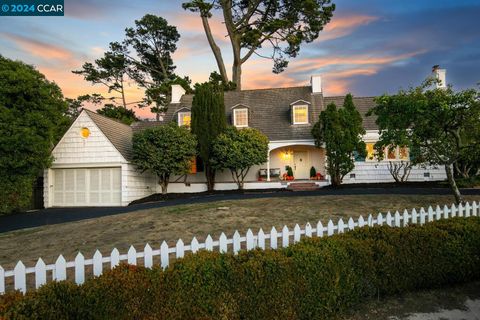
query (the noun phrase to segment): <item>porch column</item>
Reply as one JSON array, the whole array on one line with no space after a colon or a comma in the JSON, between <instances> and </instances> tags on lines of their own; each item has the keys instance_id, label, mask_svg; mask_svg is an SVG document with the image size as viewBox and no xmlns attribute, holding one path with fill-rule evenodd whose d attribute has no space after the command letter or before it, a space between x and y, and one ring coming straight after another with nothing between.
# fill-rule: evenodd
<instances>
[{"instance_id":1,"label":"porch column","mask_svg":"<svg viewBox=\"0 0 480 320\"><path fill-rule=\"evenodd\" d=\"M270 182L270 151L268 151L267 162L267 181Z\"/></svg>"}]
</instances>

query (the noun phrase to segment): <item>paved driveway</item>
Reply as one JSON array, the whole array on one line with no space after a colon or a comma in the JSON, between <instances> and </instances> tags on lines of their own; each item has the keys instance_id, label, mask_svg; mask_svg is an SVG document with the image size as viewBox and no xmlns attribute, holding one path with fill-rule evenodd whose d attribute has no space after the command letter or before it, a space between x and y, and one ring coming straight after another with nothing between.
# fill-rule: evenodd
<instances>
[{"instance_id":1,"label":"paved driveway","mask_svg":"<svg viewBox=\"0 0 480 320\"><path fill-rule=\"evenodd\" d=\"M352 195L375 195L390 194L425 195L446 195L450 194L450 190L446 188L405 188L401 187L391 188L380 188L343 188L337 189L329 188L325 188L314 191L302 191L298 192L280 191L261 191L238 193L227 193L225 194L217 193L209 195L192 195L189 197L162 201L137 204L125 207L52 208L23 213L0 216L0 233L21 229L76 221L130 212L146 209L189 204L213 202L216 201L250 199L304 196ZM480 189L464 189L461 194L468 195L480 195Z\"/></svg>"}]
</instances>

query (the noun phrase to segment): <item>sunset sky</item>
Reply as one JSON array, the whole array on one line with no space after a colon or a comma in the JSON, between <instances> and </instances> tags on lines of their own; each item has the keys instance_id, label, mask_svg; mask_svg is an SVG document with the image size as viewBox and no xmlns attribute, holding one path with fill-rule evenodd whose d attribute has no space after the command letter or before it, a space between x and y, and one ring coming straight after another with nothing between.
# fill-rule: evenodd
<instances>
[{"instance_id":1,"label":"sunset sky","mask_svg":"<svg viewBox=\"0 0 480 320\"><path fill-rule=\"evenodd\" d=\"M321 74L324 78L324 94L328 96L341 95L351 91L356 96L375 95L395 91L402 87L419 84L430 73L432 65L438 64L447 69L447 81L456 88L475 87L480 81L480 2L476 0L451 1L435 0L406 0L402 1L386 0L338 0L334 18L315 42L303 46L298 57L292 60L284 73L277 75L271 73L272 62L253 56L243 67L243 89L306 85L311 74ZM81 76L72 74L71 70L79 69L83 63L100 57L111 41L123 40L125 27L133 26L135 20L147 13L160 15L177 27L181 36L174 58L178 74L190 76L194 83L206 81L211 71L218 70L207 42L198 16L181 8L182 1L136 0L97 1L93 0L65 0L65 17L0 17L0 54L13 59L18 59L35 66L51 80L55 81L62 89L65 96L72 97L87 93L106 92L102 87L89 85ZM214 34L230 67L231 55L228 41L221 17L216 13L211 22ZM127 101L136 101L143 95L136 87L132 86L128 90ZM135 110L142 117L150 117L148 110Z\"/></svg>"}]
</instances>

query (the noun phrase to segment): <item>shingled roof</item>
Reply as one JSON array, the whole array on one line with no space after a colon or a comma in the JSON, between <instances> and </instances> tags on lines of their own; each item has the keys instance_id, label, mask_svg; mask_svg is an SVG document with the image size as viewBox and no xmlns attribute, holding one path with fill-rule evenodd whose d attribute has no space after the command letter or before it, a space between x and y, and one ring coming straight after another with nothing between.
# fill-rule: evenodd
<instances>
[{"instance_id":1,"label":"shingled roof","mask_svg":"<svg viewBox=\"0 0 480 320\"><path fill-rule=\"evenodd\" d=\"M126 160L131 160L132 148L132 128L129 126L120 122L104 116L98 114L90 110L84 109L92 120L110 141L114 146L122 155Z\"/></svg>"},{"instance_id":2,"label":"shingled roof","mask_svg":"<svg viewBox=\"0 0 480 320\"><path fill-rule=\"evenodd\" d=\"M232 108L239 105L249 108L249 126L258 129L268 136L271 141L311 139L311 130L312 126L317 120L320 113L326 105L333 102L339 106L343 104L344 96L330 97L325 97L321 94L312 94L310 86L295 87L234 91L225 92L224 96L226 113L229 123L233 123L232 118ZM148 126L154 126L173 121L177 121L176 116L179 111L186 108L190 109L192 104L193 94L182 96L180 103L170 104L162 122L151 122ZM364 119L364 126L366 130L377 130L374 117L364 117L368 110L374 106L373 97L354 97L354 103ZM291 104L300 100L308 102L309 106L309 124L296 125L292 124L291 117Z\"/></svg>"}]
</instances>

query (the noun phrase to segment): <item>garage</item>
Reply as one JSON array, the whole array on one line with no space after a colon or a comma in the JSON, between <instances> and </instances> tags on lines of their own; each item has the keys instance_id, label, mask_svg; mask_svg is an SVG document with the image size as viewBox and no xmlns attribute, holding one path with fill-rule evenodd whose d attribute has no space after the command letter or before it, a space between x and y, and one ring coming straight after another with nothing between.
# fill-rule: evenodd
<instances>
[{"instance_id":1,"label":"garage","mask_svg":"<svg viewBox=\"0 0 480 320\"><path fill-rule=\"evenodd\" d=\"M53 206L59 206L121 206L121 168L116 167L110 168L82 168L52 169L53 193Z\"/></svg>"}]
</instances>

